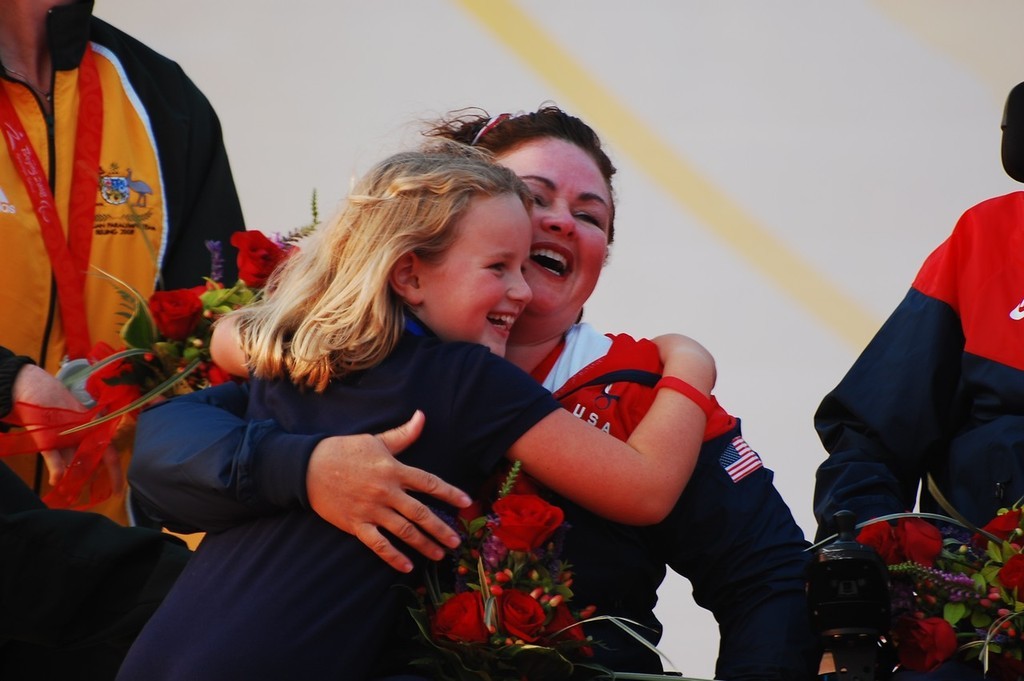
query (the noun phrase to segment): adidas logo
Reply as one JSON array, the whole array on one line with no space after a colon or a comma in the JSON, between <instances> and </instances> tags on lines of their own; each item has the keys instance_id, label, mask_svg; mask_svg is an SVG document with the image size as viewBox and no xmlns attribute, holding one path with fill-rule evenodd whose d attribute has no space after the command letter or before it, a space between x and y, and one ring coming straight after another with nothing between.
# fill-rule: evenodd
<instances>
[{"instance_id":1,"label":"adidas logo","mask_svg":"<svg viewBox=\"0 0 1024 681\"><path fill-rule=\"evenodd\" d=\"M6 213L13 214L17 212L15 207L8 199L1 186L0 188L0 213Z\"/></svg>"}]
</instances>

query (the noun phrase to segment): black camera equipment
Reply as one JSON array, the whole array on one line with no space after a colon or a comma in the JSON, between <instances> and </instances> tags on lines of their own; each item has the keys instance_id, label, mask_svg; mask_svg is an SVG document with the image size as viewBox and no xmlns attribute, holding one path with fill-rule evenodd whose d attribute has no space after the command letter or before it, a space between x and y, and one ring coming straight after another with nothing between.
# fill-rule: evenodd
<instances>
[{"instance_id":1,"label":"black camera equipment","mask_svg":"<svg viewBox=\"0 0 1024 681\"><path fill-rule=\"evenodd\" d=\"M812 624L822 637L824 649L831 654L835 664L835 679L842 681L871 681L888 678L891 665L886 665L889 649L884 638L890 626L890 599L888 570L875 549L855 541L855 517L851 511L839 511L833 516L838 532L837 540L819 549L808 569L807 592Z\"/></svg>"}]
</instances>

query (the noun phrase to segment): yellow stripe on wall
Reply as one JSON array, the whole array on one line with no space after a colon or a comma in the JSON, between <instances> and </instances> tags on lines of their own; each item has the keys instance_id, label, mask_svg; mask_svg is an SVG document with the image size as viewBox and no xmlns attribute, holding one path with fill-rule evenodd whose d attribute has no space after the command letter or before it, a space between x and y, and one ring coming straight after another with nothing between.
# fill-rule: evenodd
<instances>
[{"instance_id":1,"label":"yellow stripe on wall","mask_svg":"<svg viewBox=\"0 0 1024 681\"><path fill-rule=\"evenodd\" d=\"M841 290L821 272L790 249L701 175L699 171L676 153L643 121L624 106L549 36L546 31L510 0L455 0L466 12L475 17L528 66L576 105L586 120L607 137L668 194L789 296L856 350L860 350L880 326L880 322L858 302Z\"/></svg>"}]
</instances>

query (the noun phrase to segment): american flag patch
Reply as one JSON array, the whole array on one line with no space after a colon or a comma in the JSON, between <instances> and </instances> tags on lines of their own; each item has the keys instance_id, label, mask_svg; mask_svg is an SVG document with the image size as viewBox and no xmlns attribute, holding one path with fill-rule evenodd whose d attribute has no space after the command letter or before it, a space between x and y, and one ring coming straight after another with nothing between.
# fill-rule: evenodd
<instances>
[{"instance_id":1,"label":"american flag patch","mask_svg":"<svg viewBox=\"0 0 1024 681\"><path fill-rule=\"evenodd\" d=\"M762 467L762 462L759 456L741 437L737 436L726 446L719 458L719 462L734 483L739 481L756 470Z\"/></svg>"}]
</instances>

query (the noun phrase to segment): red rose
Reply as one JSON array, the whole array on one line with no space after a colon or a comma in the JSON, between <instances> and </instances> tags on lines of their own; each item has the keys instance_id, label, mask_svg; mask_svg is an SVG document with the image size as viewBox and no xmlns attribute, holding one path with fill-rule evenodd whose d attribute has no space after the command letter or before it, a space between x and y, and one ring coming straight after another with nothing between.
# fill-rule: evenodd
<instances>
[{"instance_id":1,"label":"red rose","mask_svg":"<svg viewBox=\"0 0 1024 681\"><path fill-rule=\"evenodd\" d=\"M97 406L107 407L107 411L114 411L135 402L142 396L142 390L136 385L129 382L119 382L116 377L103 386L96 395ZM120 374L130 380L131 369Z\"/></svg>"},{"instance_id":2,"label":"red rose","mask_svg":"<svg viewBox=\"0 0 1024 681\"><path fill-rule=\"evenodd\" d=\"M560 508L552 505L536 495L528 494L506 495L494 503L492 509L500 520L493 528L493 532L510 550L528 551L541 546L562 523L564 519L564 513Z\"/></svg>"},{"instance_id":3,"label":"red rose","mask_svg":"<svg viewBox=\"0 0 1024 681\"><path fill-rule=\"evenodd\" d=\"M1016 554L1009 558L1003 566L999 569L998 574L999 579L1003 586L1010 590L1017 589L1024 586L1024 555Z\"/></svg>"},{"instance_id":4,"label":"red rose","mask_svg":"<svg viewBox=\"0 0 1024 681\"><path fill-rule=\"evenodd\" d=\"M502 626L507 633L528 642L533 642L538 639L543 628L547 615L540 603L528 594L513 589L505 591L501 594L499 607Z\"/></svg>"},{"instance_id":5,"label":"red rose","mask_svg":"<svg viewBox=\"0 0 1024 681\"><path fill-rule=\"evenodd\" d=\"M159 332L166 338L170 340L183 341L195 330L202 316L203 308L201 300L193 289L180 289L172 291L157 291L149 298L149 307Z\"/></svg>"},{"instance_id":6,"label":"red rose","mask_svg":"<svg viewBox=\"0 0 1024 681\"><path fill-rule=\"evenodd\" d=\"M1000 515L998 515L982 528L985 531L998 537L1003 540L1007 540L1013 531L1018 529L1020 523L1021 509L1014 509ZM973 541L976 546L983 547L987 545L988 539L982 535L977 534L973 536Z\"/></svg>"},{"instance_id":7,"label":"red rose","mask_svg":"<svg viewBox=\"0 0 1024 681\"><path fill-rule=\"evenodd\" d=\"M554 608L552 619L544 629L544 633L549 642L566 641L585 641L586 637L581 626L572 626L578 622L564 602ZM584 646L579 649L584 656L593 656L593 649L589 646Z\"/></svg>"},{"instance_id":8,"label":"red rose","mask_svg":"<svg viewBox=\"0 0 1024 681\"><path fill-rule=\"evenodd\" d=\"M903 562L904 557L892 527L885 521L871 523L862 528L856 539L860 543L871 547L875 549L887 565L891 565Z\"/></svg>"},{"instance_id":9,"label":"red rose","mask_svg":"<svg viewBox=\"0 0 1024 681\"><path fill-rule=\"evenodd\" d=\"M134 367L129 359L123 359L111 363L91 373L86 380L86 389L98 404L115 410L137 400L142 393L133 376ZM98 342L90 351L88 359L94 364L115 353L114 349L106 343Z\"/></svg>"},{"instance_id":10,"label":"red rose","mask_svg":"<svg viewBox=\"0 0 1024 681\"><path fill-rule=\"evenodd\" d=\"M233 376L217 365L213 363L211 363L207 371L207 379L210 385L213 386L219 385L233 380Z\"/></svg>"},{"instance_id":11,"label":"red rose","mask_svg":"<svg viewBox=\"0 0 1024 681\"><path fill-rule=\"evenodd\" d=\"M941 551L943 542L941 534L935 526L921 518L900 518L894 533L906 558L926 567L933 567L935 559Z\"/></svg>"},{"instance_id":12,"label":"red rose","mask_svg":"<svg viewBox=\"0 0 1024 681\"><path fill-rule=\"evenodd\" d=\"M436 638L442 638L453 641L471 643L485 643L490 636L483 619L483 602L480 593L475 591L469 591L457 594L442 604L437 610L431 622L432 635Z\"/></svg>"},{"instance_id":13,"label":"red rose","mask_svg":"<svg viewBox=\"0 0 1024 681\"><path fill-rule=\"evenodd\" d=\"M240 277L247 286L255 288L263 287L270 275L286 255L285 251L259 231L234 232L231 238L231 244L238 249L237 263Z\"/></svg>"},{"instance_id":14,"label":"red rose","mask_svg":"<svg viewBox=\"0 0 1024 681\"><path fill-rule=\"evenodd\" d=\"M957 649L956 635L951 625L942 617L930 617L919 620L911 616L904 616L899 619L893 629L900 664L910 670L923 672L932 671L954 654Z\"/></svg>"}]
</instances>

